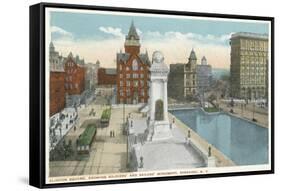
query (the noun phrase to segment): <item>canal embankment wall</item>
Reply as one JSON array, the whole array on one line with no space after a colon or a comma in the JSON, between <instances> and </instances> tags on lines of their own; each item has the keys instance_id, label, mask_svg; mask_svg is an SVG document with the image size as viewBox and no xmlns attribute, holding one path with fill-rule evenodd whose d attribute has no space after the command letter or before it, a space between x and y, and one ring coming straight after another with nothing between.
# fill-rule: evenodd
<instances>
[{"instance_id":1,"label":"canal embankment wall","mask_svg":"<svg viewBox=\"0 0 281 191\"><path fill-rule=\"evenodd\" d=\"M236 164L230 159L220 151L213 145L212 145L194 131L189 127L181 121L175 116L173 114L169 113L170 122L171 120L172 122L174 118L175 119L174 121L177 128L179 128L188 138L188 132L190 132L190 136L189 140L195 145L202 150L203 150L204 153L208 153L209 147L211 147L211 155L215 157L216 159L216 165L217 167L230 166L235 166Z\"/></svg>"}]
</instances>

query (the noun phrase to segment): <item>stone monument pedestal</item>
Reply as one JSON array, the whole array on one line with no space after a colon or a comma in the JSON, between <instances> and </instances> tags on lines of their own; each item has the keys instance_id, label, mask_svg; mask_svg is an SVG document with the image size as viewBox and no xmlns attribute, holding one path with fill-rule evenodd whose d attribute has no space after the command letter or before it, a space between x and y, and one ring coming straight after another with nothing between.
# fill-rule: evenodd
<instances>
[{"instance_id":1,"label":"stone monument pedestal","mask_svg":"<svg viewBox=\"0 0 281 191\"><path fill-rule=\"evenodd\" d=\"M169 121L156 121L151 124L153 127L153 133L151 139L151 141L155 141L168 139L172 138L172 137Z\"/></svg>"}]
</instances>

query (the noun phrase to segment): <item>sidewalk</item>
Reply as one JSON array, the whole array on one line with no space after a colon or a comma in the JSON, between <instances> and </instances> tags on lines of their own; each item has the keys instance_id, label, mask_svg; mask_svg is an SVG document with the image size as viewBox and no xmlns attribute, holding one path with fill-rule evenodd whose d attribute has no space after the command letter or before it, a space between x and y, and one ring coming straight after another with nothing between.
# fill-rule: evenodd
<instances>
[{"instance_id":1,"label":"sidewalk","mask_svg":"<svg viewBox=\"0 0 281 191\"><path fill-rule=\"evenodd\" d=\"M246 110L244 106L242 110L242 108L240 104L237 106L232 107L232 108L234 112L235 113L231 113L232 115L252 121L253 117L254 115L254 117L257 121L256 123L264 127L268 128L268 115L267 113L263 111L264 112L259 111L262 109L255 107L255 111L253 116L253 107L250 107L249 104L247 105ZM228 112L230 111L231 107L229 107L224 103L221 102L219 105L223 110L223 111Z\"/></svg>"}]
</instances>

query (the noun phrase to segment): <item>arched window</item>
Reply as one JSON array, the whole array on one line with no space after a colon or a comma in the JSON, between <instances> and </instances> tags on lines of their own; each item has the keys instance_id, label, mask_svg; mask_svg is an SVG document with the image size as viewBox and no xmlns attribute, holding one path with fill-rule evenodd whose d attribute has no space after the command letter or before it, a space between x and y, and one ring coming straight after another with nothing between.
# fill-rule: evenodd
<instances>
[{"instance_id":1,"label":"arched window","mask_svg":"<svg viewBox=\"0 0 281 191\"><path fill-rule=\"evenodd\" d=\"M138 70L138 63L136 59L134 59L132 65L132 70L134 71Z\"/></svg>"},{"instance_id":2,"label":"arched window","mask_svg":"<svg viewBox=\"0 0 281 191\"><path fill-rule=\"evenodd\" d=\"M164 112L163 101L160 99L158 99L155 103L155 119L156 121L160 121L164 119Z\"/></svg>"}]
</instances>

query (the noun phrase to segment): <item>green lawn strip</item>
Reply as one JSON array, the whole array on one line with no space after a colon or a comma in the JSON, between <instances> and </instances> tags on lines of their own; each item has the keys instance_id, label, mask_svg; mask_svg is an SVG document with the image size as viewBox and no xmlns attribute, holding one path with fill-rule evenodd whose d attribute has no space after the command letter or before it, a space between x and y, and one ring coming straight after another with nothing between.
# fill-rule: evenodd
<instances>
[{"instance_id":1,"label":"green lawn strip","mask_svg":"<svg viewBox=\"0 0 281 191\"><path fill-rule=\"evenodd\" d=\"M210 108L204 108L204 111L212 113L210 112L217 112L221 111L217 108L213 107L208 107Z\"/></svg>"},{"instance_id":2,"label":"green lawn strip","mask_svg":"<svg viewBox=\"0 0 281 191\"><path fill-rule=\"evenodd\" d=\"M94 135L96 131L96 126L93 124L89 124L82 134L80 136L78 140L78 144L81 145L89 145L91 142Z\"/></svg>"}]
</instances>

